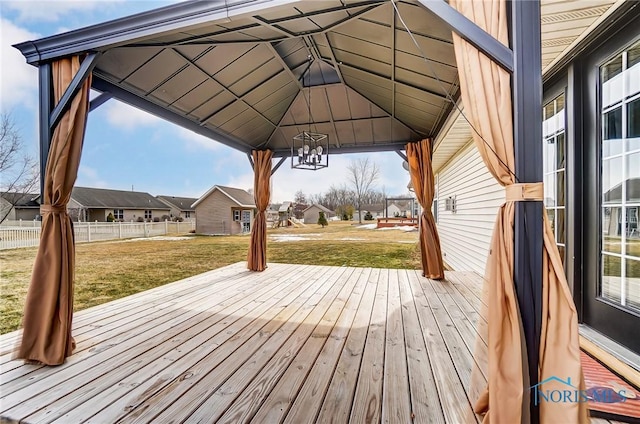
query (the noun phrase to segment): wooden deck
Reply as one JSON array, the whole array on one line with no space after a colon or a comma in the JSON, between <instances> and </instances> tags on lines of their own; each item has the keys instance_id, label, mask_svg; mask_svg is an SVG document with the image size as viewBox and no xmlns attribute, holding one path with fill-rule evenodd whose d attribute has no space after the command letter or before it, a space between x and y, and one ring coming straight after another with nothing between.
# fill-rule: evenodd
<instances>
[{"instance_id":1,"label":"wooden deck","mask_svg":"<svg viewBox=\"0 0 640 424\"><path fill-rule=\"evenodd\" d=\"M27 422L91 423L140 422L310 423L314 422L471 423L479 421L472 411L470 390L477 322L483 323L480 313L480 277L473 273L447 273L447 281L430 281L415 271L343 267L273 264L263 273L250 273L239 263L77 313L73 324L78 350L60 367L41 367L10 360L18 335L14 332L0 337L0 415L6 419Z\"/></svg>"}]
</instances>

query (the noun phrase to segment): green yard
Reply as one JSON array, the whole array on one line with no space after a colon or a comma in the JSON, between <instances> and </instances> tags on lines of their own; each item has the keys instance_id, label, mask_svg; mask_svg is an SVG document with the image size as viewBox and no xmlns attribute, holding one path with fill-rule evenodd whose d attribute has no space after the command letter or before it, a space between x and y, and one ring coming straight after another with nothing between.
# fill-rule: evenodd
<instances>
[{"instance_id":1,"label":"green yard","mask_svg":"<svg viewBox=\"0 0 640 424\"><path fill-rule=\"evenodd\" d=\"M156 239L108 242L84 243L77 246L75 297L75 310L80 310L246 259L249 242L249 236L225 236L221 237L189 236L178 240ZM417 244L417 232L406 232L399 230L377 230L363 229L345 222L333 222L323 229L316 225L295 229L287 228L269 230L268 262L368 267L401 268L420 268L420 262ZM0 251L0 334L12 331L19 327L33 263L37 248L24 248Z\"/></svg>"}]
</instances>

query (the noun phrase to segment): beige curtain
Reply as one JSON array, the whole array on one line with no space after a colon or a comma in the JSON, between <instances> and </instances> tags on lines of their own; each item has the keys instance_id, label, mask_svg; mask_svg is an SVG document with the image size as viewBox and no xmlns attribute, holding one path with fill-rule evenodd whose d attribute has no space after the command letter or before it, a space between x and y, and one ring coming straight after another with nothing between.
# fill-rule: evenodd
<instances>
[{"instance_id":1,"label":"beige curtain","mask_svg":"<svg viewBox=\"0 0 640 424\"><path fill-rule=\"evenodd\" d=\"M269 150L259 151L254 150L252 153L254 165L254 198L258 213L254 221L251 236L250 246L247 260L249 269L253 271L262 271L267 268L266 259L266 210L269 204L270 196L271 161L273 152Z\"/></svg>"},{"instance_id":2,"label":"beige curtain","mask_svg":"<svg viewBox=\"0 0 640 424\"><path fill-rule=\"evenodd\" d=\"M543 196L542 184L516 184L512 174L514 168L514 151L510 75L454 33L454 42L465 114L484 139L474 134L475 143L487 167L496 180L506 188L506 203L499 208L487 263L484 292L488 299L488 307L484 312L488 322L488 385L475 405L476 412L484 415L484 423L512 423L529 421L529 400L528 367L513 277L514 261L514 201L541 201ZM543 261L543 321L540 352L539 382L553 375L563 379L570 378L584 388L579 354L577 316L567 285L558 251L548 222L545 217L545 227ZM450 4L504 44L508 45L506 0L452 0ZM540 407L541 423L568 422L587 422L586 403L551 403L541 402Z\"/></svg>"},{"instance_id":3,"label":"beige curtain","mask_svg":"<svg viewBox=\"0 0 640 424\"><path fill-rule=\"evenodd\" d=\"M406 144L406 150L412 184L417 198L423 210L420 219L420 247L423 272L423 276L434 279L444 279L444 273L440 242L434 217L431 210L434 194L434 177L432 167L432 139L426 139L416 143L410 143Z\"/></svg>"},{"instance_id":4,"label":"beige curtain","mask_svg":"<svg viewBox=\"0 0 640 424\"><path fill-rule=\"evenodd\" d=\"M41 237L26 301L24 313L22 339L17 357L30 361L51 365L62 364L76 346L71 335L73 305L73 296L75 253L72 223L66 209L78 171L88 111L89 91L91 83L89 76L53 133L44 179L43 203L41 207L42 223ZM80 58L76 56L55 61L52 65L54 98L56 105L80 67Z\"/></svg>"}]
</instances>

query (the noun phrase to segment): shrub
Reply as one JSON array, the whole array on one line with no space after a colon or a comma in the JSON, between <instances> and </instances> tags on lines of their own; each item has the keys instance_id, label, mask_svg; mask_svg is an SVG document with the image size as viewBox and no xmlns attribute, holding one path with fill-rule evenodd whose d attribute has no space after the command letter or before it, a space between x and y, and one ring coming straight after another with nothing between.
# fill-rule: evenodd
<instances>
[{"instance_id":1,"label":"shrub","mask_svg":"<svg viewBox=\"0 0 640 424\"><path fill-rule=\"evenodd\" d=\"M183 217L177 216L178 217L174 217L173 220L175 222L182 222L184 221Z\"/></svg>"},{"instance_id":2,"label":"shrub","mask_svg":"<svg viewBox=\"0 0 640 424\"><path fill-rule=\"evenodd\" d=\"M318 221L317 223L323 227L321 228L323 228L328 225L328 223L324 212L320 210L319 215Z\"/></svg>"},{"instance_id":3,"label":"shrub","mask_svg":"<svg viewBox=\"0 0 640 424\"><path fill-rule=\"evenodd\" d=\"M160 222L160 218L158 217L154 217L153 220L153 222Z\"/></svg>"},{"instance_id":4,"label":"shrub","mask_svg":"<svg viewBox=\"0 0 640 424\"><path fill-rule=\"evenodd\" d=\"M364 220L367 221L372 221L374 219L372 214L370 213L372 212L367 211L367 212L364 217Z\"/></svg>"},{"instance_id":5,"label":"shrub","mask_svg":"<svg viewBox=\"0 0 640 424\"><path fill-rule=\"evenodd\" d=\"M114 222L115 220L114 215L111 213L109 213L106 218L107 222Z\"/></svg>"},{"instance_id":6,"label":"shrub","mask_svg":"<svg viewBox=\"0 0 640 424\"><path fill-rule=\"evenodd\" d=\"M144 222L144 218L142 217L138 217L137 220L137 222Z\"/></svg>"},{"instance_id":7,"label":"shrub","mask_svg":"<svg viewBox=\"0 0 640 424\"><path fill-rule=\"evenodd\" d=\"M164 222L165 221L170 221L171 219L171 217L170 216L165 214L166 215L161 215L163 216L159 219Z\"/></svg>"}]
</instances>

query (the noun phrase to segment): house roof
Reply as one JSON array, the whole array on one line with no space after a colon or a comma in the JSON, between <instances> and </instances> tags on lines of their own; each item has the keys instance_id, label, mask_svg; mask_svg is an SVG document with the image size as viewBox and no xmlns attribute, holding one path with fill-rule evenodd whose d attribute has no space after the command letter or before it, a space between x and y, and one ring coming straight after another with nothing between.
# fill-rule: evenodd
<instances>
[{"instance_id":1,"label":"house roof","mask_svg":"<svg viewBox=\"0 0 640 424\"><path fill-rule=\"evenodd\" d=\"M303 210L303 213L305 213L309 210L314 207L318 208L324 212L333 214L334 212L322 205L317 203L313 203L313 204L309 206Z\"/></svg>"},{"instance_id":2,"label":"house roof","mask_svg":"<svg viewBox=\"0 0 640 424\"><path fill-rule=\"evenodd\" d=\"M73 187L71 198L85 208L104 209L122 209L169 210L168 206L150 194L145 192L141 192L117 190L82 187Z\"/></svg>"},{"instance_id":3,"label":"house roof","mask_svg":"<svg viewBox=\"0 0 640 424\"><path fill-rule=\"evenodd\" d=\"M16 207L21 208L39 208L40 205L37 199L39 198L39 194L26 193L6 192L0 192L0 197L6 200L10 203Z\"/></svg>"},{"instance_id":4,"label":"house roof","mask_svg":"<svg viewBox=\"0 0 640 424\"><path fill-rule=\"evenodd\" d=\"M194 211L194 208L192 206L198 199L196 198L180 197L163 195L160 195L156 197L170 206L183 211Z\"/></svg>"},{"instance_id":5,"label":"house roof","mask_svg":"<svg viewBox=\"0 0 640 424\"><path fill-rule=\"evenodd\" d=\"M194 208L205 199L209 196L215 191L219 191L225 195L233 201L239 206L244 207L255 208L254 197L250 193L245 190L240 189L226 186L215 185L204 194L198 200L192 204L192 208Z\"/></svg>"}]
</instances>

